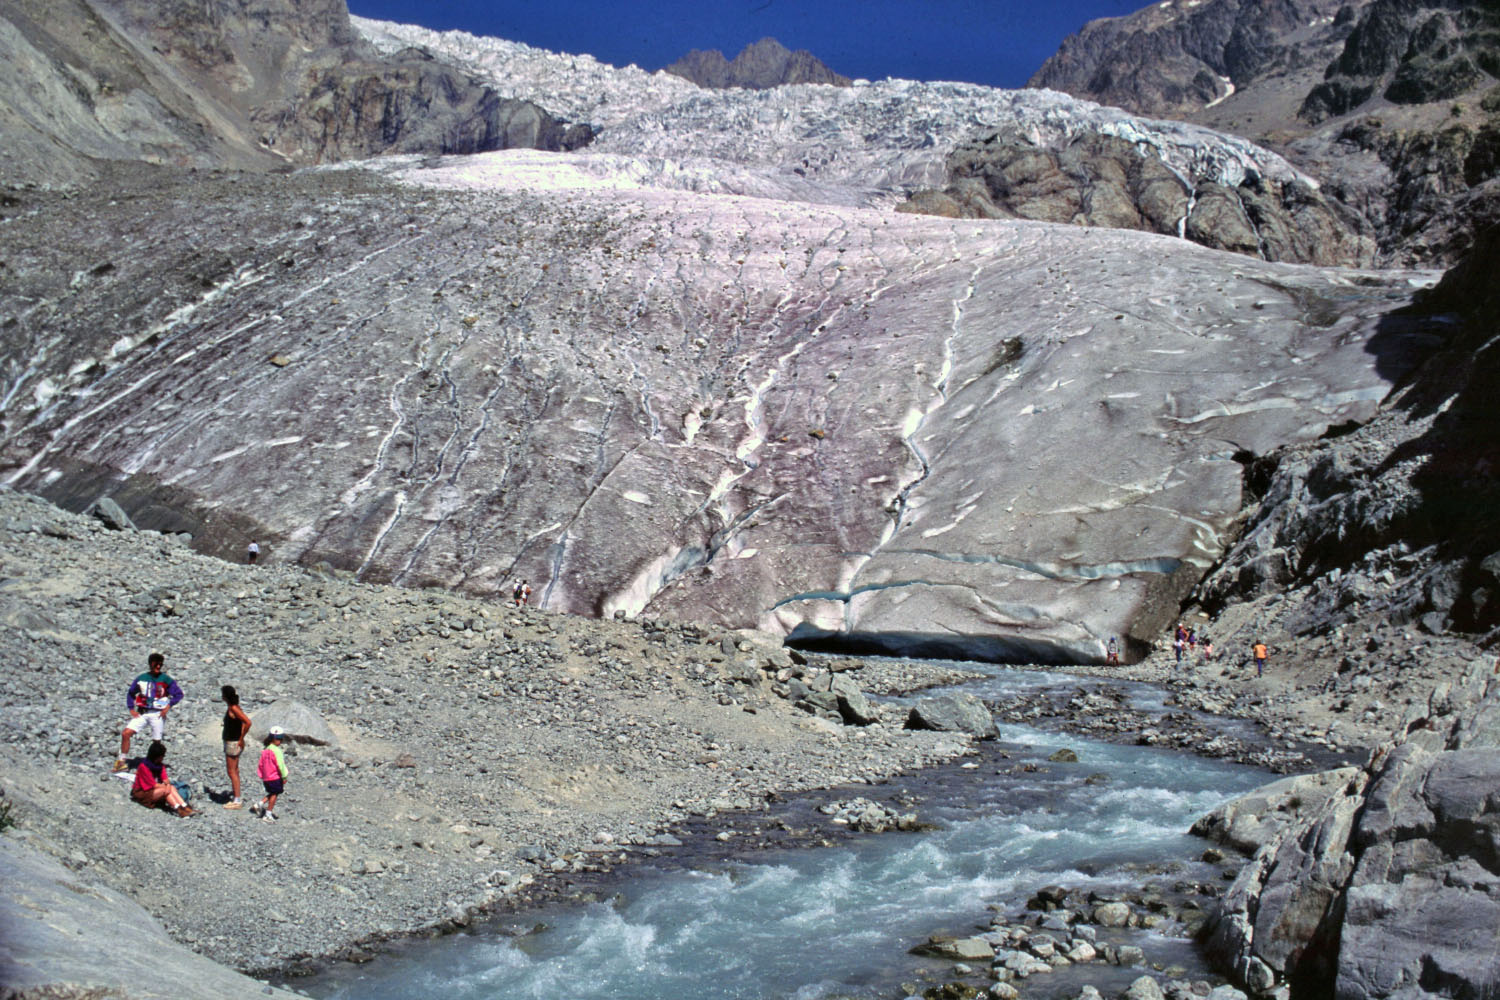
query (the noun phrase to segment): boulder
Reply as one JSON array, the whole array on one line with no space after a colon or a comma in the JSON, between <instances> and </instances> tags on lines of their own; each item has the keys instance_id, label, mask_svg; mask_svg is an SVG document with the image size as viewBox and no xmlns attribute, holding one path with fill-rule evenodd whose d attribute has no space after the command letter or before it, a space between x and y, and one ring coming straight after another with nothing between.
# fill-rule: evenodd
<instances>
[{"instance_id":1,"label":"boulder","mask_svg":"<svg viewBox=\"0 0 1500 1000\"><path fill-rule=\"evenodd\" d=\"M252 717L252 736L263 740L272 726L279 726L286 731L294 742L339 748L339 740L319 713L302 703L294 700L283 699L257 711Z\"/></svg>"},{"instance_id":2,"label":"boulder","mask_svg":"<svg viewBox=\"0 0 1500 1000\"><path fill-rule=\"evenodd\" d=\"M913 953L962 961L976 961L987 960L995 957L995 949L986 939L975 937L964 938L934 937L913 950Z\"/></svg>"},{"instance_id":3,"label":"boulder","mask_svg":"<svg viewBox=\"0 0 1500 1000\"><path fill-rule=\"evenodd\" d=\"M862 726L869 725L879 720L875 707L852 680L845 675L836 674L831 677L830 690L837 698L837 708L846 723Z\"/></svg>"},{"instance_id":4,"label":"boulder","mask_svg":"<svg viewBox=\"0 0 1500 1000\"><path fill-rule=\"evenodd\" d=\"M1165 996L1157 980L1150 976L1143 975L1133 981L1127 989L1121 994L1122 1000L1165 1000Z\"/></svg>"},{"instance_id":5,"label":"boulder","mask_svg":"<svg viewBox=\"0 0 1500 1000\"><path fill-rule=\"evenodd\" d=\"M988 709L978 697L971 694L953 694L921 699L911 706L905 728L967 733L983 739L994 738L998 733L993 717Z\"/></svg>"},{"instance_id":6,"label":"boulder","mask_svg":"<svg viewBox=\"0 0 1500 1000\"><path fill-rule=\"evenodd\" d=\"M132 996L176 996L186 1000L263 1000L267 997L295 1000L298 994L269 987L197 954L173 941L161 924L142 907L119 892L88 878L86 872L71 871L13 836L0 837L0 968L6 997L119 997L121 983L133 983ZM156 990L146 984L171 984L169 989Z\"/></svg>"},{"instance_id":7,"label":"boulder","mask_svg":"<svg viewBox=\"0 0 1500 1000\"><path fill-rule=\"evenodd\" d=\"M1273 782L1227 803L1196 821L1189 832L1233 848L1247 856L1252 855L1262 846L1290 825L1301 821L1335 795L1357 795L1364 785L1362 770L1354 766L1306 775L1296 775Z\"/></svg>"},{"instance_id":8,"label":"boulder","mask_svg":"<svg viewBox=\"0 0 1500 1000\"><path fill-rule=\"evenodd\" d=\"M108 497L101 497L89 507L89 512L102 523L112 530L136 530L136 525L116 501Z\"/></svg>"}]
</instances>

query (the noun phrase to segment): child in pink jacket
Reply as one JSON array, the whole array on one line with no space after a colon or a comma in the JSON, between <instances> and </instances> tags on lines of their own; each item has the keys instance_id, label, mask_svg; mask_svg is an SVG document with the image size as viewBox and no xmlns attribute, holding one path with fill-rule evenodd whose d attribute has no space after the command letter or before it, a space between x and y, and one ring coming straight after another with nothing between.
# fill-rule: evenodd
<instances>
[{"instance_id":1,"label":"child in pink jacket","mask_svg":"<svg viewBox=\"0 0 1500 1000\"><path fill-rule=\"evenodd\" d=\"M257 772L264 785L267 797L251 809L266 822L275 822L274 808L278 796L284 791L287 772L282 747L287 735L281 726L273 726L268 733L266 746L261 753L258 761Z\"/></svg>"}]
</instances>

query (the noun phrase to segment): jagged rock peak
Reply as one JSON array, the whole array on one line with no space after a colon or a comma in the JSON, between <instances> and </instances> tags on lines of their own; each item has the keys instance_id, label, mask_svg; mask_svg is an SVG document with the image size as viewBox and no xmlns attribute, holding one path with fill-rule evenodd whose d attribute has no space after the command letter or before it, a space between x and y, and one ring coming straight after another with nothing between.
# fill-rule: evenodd
<instances>
[{"instance_id":1,"label":"jagged rock peak","mask_svg":"<svg viewBox=\"0 0 1500 1000\"><path fill-rule=\"evenodd\" d=\"M789 84L827 84L846 87L851 85L851 79L835 72L806 50L791 51L774 38L767 37L745 47L731 62L718 50L693 50L665 68L665 72L687 79L702 87L764 89Z\"/></svg>"},{"instance_id":2,"label":"jagged rock peak","mask_svg":"<svg viewBox=\"0 0 1500 1000\"><path fill-rule=\"evenodd\" d=\"M1368 5L1350 31L1340 54L1327 68L1325 81L1312 89L1302 104L1300 115L1310 123L1349 113L1383 100L1400 106L1454 100L1478 89L1491 87L1500 75L1500 9L1487 0L1376 0Z\"/></svg>"}]
</instances>

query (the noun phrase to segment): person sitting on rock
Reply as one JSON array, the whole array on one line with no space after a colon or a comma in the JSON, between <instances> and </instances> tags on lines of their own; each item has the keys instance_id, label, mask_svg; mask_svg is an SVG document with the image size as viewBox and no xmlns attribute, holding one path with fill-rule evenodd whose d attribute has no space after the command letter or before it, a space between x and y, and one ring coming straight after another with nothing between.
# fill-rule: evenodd
<instances>
[{"instance_id":1,"label":"person sitting on rock","mask_svg":"<svg viewBox=\"0 0 1500 1000\"><path fill-rule=\"evenodd\" d=\"M157 739L151 743L146 756L137 767L134 781L130 793L132 800L148 808L164 807L181 818L193 815L194 811L184 800L168 777L164 760L167 747Z\"/></svg>"},{"instance_id":2,"label":"person sitting on rock","mask_svg":"<svg viewBox=\"0 0 1500 1000\"><path fill-rule=\"evenodd\" d=\"M112 769L116 773L128 770L126 760L133 735L149 725L153 741L161 741L164 736L164 723L169 710L183 699L184 693L178 684L164 672L164 656L157 651L148 655L148 670L133 680L127 691L127 706L131 717L122 731L120 750Z\"/></svg>"}]
</instances>

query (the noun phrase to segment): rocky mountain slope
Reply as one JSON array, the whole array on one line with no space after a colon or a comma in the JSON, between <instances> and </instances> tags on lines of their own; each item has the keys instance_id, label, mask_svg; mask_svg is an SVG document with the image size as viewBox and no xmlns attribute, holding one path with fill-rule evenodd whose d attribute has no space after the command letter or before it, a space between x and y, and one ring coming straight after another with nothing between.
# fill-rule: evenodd
<instances>
[{"instance_id":1,"label":"rocky mountain slope","mask_svg":"<svg viewBox=\"0 0 1500 1000\"><path fill-rule=\"evenodd\" d=\"M764 38L747 46L732 60L727 60L720 50L694 50L666 67L664 71L690 81L701 87L762 89L791 84L827 84L837 86L849 86L852 82L849 78L833 71L807 50L792 51L773 38Z\"/></svg>"},{"instance_id":2,"label":"rocky mountain slope","mask_svg":"<svg viewBox=\"0 0 1500 1000\"><path fill-rule=\"evenodd\" d=\"M1457 261L1478 233L1500 218L1500 191L1493 150L1499 130L1496 89L1500 28L1493 5L1474 1L1365 0L1349 4L1207 0L1201 3L1156 3L1129 16L1092 22L1063 45L1030 82L1143 113L1170 115L1243 135L1276 148L1321 182L1327 194L1361 216L1377 239L1382 259L1402 263Z\"/></svg>"},{"instance_id":3,"label":"rocky mountain slope","mask_svg":"<svg viewBox=\"0 0 1500 1000\"><path fill-rule=\"evenodd\" d=\"M101 159L200 166L268 169L393 152L468 152L524 146L563 149L587 143L588 129L567 126L536 105L502 98L470 77L417 52L381 56L353 32L343 0L217 0L168 4L138 0L15 0L0 12L0 158L0 185L70 186L94 179Z\"/></svg>"}]
</instances>

